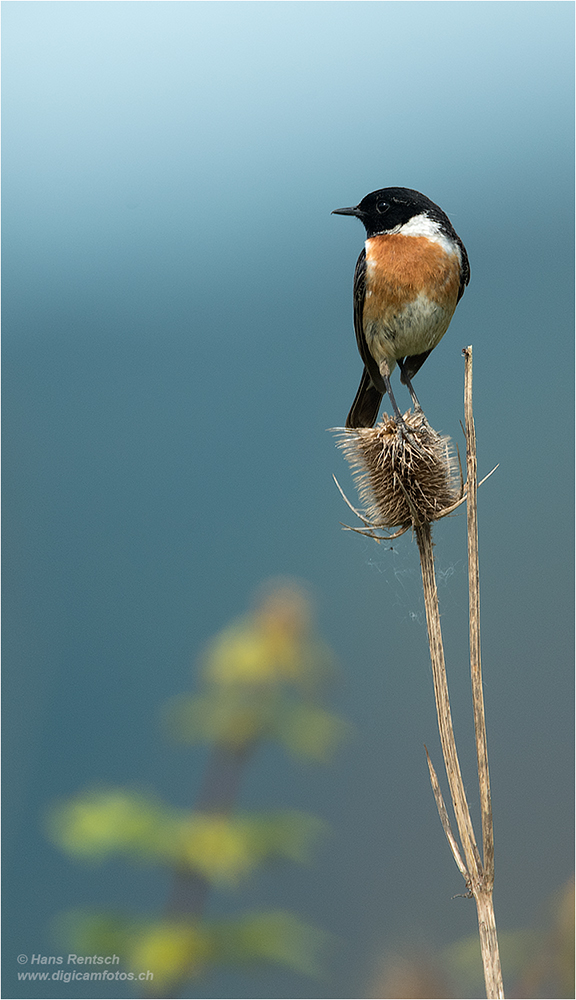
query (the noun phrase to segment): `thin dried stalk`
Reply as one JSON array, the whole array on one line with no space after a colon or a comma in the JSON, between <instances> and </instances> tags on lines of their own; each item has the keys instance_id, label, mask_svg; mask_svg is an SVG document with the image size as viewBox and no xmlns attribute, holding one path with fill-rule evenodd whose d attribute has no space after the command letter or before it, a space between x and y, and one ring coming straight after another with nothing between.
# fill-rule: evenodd
<instances>
[{"instance_id":1,"label":"thin dried stalk","mask_svg":"<svg viewBox=\"0 0 576 1000\"><path fill-rule=\"evenodd\" d=\"M469 633L470 661L481 810L484 872L486 883L492 886L494 878L494 851L492 814L481 665L478 532L477 513L477 474L476 439L472 403L472 347L463 350L465 361L465 406L467 486L468 567L469 575Z\"/></svg>"},{"instance_id":2,"label":"thin dried stalk","mask_svg":"<svg viewBox=\"0 0 576 1000\"><path fill-rule=\"evenodd\" d=\"M450 443L413 415L407 413L404 418L417 448L404 436L398 435L395 422L385 415L376 427L343 431L340 443L356 477L360 495L366 506L362 513L345 500L364 524L363 528L353 529L382 541L381 529L399 527L398 535L412 526L419 547L435 698L441 745L463 856L453 833L436 774L427 752L431 781L441 821L455 860L466 882L468 892L476 902L487 999L498 1000L504 997L492 897L494 877L494 849L480 653L479 582L477 519L477 473L475 432L472 409L472 348L465 348L465 409L467 464L466 497L462 484L458 495L455 488ZM452 512L465 498L467 504L470 622L470 659L482 821L483 861L477 846L455 744L448 690L434 564L431 522Z\"/></svg>"},{"instance_id":3,"label":"thin dried stalk","mask_svg":"<svg viewBox=\"0 0 576 1000\"><path fill-rule=\"evenodd\" d=\"M450 706L434 566L433 547L430 523L415 525L415 533L420 555L421 567L433 680L440 738L451 796L470 881L482 873L482 864L475 838L465 792L454 736Z\"/></svg>"},{"instance_id":4,"label":"thin dried stalk","mask_svg":"<svg viewBox=\"0 0 576 1000\"><path fill-rule=\"evenodd\" d=\"M469 879L467 870L464 862L461 857L457 842L454 836L436 773L426 746L425 748L431 783L442 825L457 865L469 888Z\"/></svg>"},{"instance_id":5,"label":"thin dried stalk","mask_svg":"<svg viewBox=\"0 0 576 1000\"><path fill-rule=\"evenodd\" d=\"M471 890L476 901L480 941L486 988L487 998L504 998L504 993L493 902L494 866L493 826L481 666L480 639L479 567L477 513L477 474L476 441L472 402L472 347L466 347L463 352L465 359L465 410L467 469L467 504L469 599L470 661L480 797L484 862L480 879L472 879Z\"/></svg>"},{"instance_id":6,"label":"thin dried stalk","mask_svg":"<svg viewBox=\"0 0 576 1000\"><path fill-rule=\"evenodd\" d=\"M487 998L499 1000L505 996L504 992L493 903L492 891L475 891L473 885L472 890L476 902L480 942Z\"/></svg>"},{"instance_id":7,"label":"thin dried stalk","mask_svg":"<svg viewBox=\"0 0 576 1000\"><path fill-rule=\"evenodd\" d=\"M465 406L467 461L467 504L470 622L470 659L482 821L484 865L481 860L476 843L458 761L451 718L435 577L431 528L429 524L414 525L420 555L430 650L440 737L453 806L466 862L466 870L463 874L468 888L476 903L487 999L500 1000L504 995L492 895L494 878L494 860L493 831L480 655L479 568L477 522L477 477L476 444L472 407L472 350L468 347L465 352ZM432 764L429 759L431 781L441 821L454 857L462 872L462 864Z\"/></svg>"}]
</instances>

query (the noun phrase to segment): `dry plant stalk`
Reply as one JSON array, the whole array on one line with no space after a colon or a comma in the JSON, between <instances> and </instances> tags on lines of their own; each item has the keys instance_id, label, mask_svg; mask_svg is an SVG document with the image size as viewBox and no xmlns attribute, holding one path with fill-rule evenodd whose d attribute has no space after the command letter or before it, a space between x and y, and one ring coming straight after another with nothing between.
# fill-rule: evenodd
<instances>
[{"instance_id":1,"label":"dry plant stalk","mask_svg":"<svg viewBox=\"0 0 576 1000\"><path fill-rule=\"evenodd\" d=\"M398 435L395 422L385 415L377 427L343 431L339 442L353 470L365 508L361 513L346 501L363 522L364 527L352 529L380 540L393 538L412 527L419 549L438 724L446 772L462 850L453 833L434 767L426 750L432 787L443 827L455 860L476 903L487 999L504 997L492 896L494 877L494 848L480 654L479 585L477 519L477 473L475 432L472 408L472 347L464 348L465 364L465 415L467 471L466 492L456 489L453 457L449 439L440 437L420 416L406 414L404 418L413 440ZM435 575L431 523L455 509L467 499L470 642L470 659L482 820L483 860L478 850L458 758L452 723ZM381 531L396 527L400 529L393 535L382 535Z\"/></svg>"}]
</instances>

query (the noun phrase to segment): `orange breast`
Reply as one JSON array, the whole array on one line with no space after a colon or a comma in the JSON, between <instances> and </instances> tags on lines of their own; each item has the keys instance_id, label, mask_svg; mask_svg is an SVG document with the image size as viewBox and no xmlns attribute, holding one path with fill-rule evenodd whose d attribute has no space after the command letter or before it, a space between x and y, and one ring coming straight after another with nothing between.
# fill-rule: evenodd
<instances>
[{"instance_id":1,"label":"orange breast","mask_svg":"<svg viewBox=\"0 0 576 1000\"><path fill-rule=\"evenodd\" d=\"M366 241L366 296L364 308L364 322L383 318L383 313L396 311L412 302L421 293L451 315L456 305L460 282L460 262L457 254L448 254L440 244L423 237L395 234L374 236Z\"/></svg>"}]
</instances>

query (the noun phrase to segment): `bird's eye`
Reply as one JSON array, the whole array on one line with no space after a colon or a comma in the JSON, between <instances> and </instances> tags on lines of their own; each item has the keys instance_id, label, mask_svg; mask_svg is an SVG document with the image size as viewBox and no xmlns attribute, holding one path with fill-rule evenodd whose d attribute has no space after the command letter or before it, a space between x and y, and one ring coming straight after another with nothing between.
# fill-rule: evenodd
<instances>
[{"instance_id":1,"label":"bird's eye","mask_svg":"<svg viewBox=\"0 0 576 1000\"><path fill-rule=\"evenodd\" d=\"M381 200L376 203L376 209L379 214L384 214L388 211L390 207L389 203L383 200Z\"/></svg>"}]
</instances>

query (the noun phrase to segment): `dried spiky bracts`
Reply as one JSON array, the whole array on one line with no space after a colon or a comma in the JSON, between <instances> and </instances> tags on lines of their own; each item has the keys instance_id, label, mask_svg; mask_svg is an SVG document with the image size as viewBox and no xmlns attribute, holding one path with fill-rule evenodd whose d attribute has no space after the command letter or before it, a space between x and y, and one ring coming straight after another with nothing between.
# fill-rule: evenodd
<instances>
[{"instance_id":1,"label":"dried spiky bracts","mask_svg":"<svg viewBox=\"0 0 576 1000\"><path fill-rule=\"evenodd\" d=\"M462 481L457 458L450 438L439 434L426 422L421 413L415 415L409 411L403 416L409 435L399 433L395 420L386 414L374 428L346 429L339 433L339 443L351 467L364 508L360 515L363 521L372 528L406 528L419 523L430 523L452 510L462 497Z\"/></svg>"}]
</instances>

